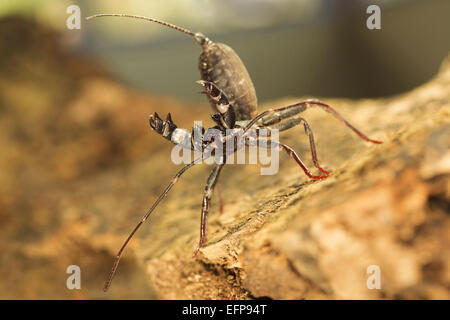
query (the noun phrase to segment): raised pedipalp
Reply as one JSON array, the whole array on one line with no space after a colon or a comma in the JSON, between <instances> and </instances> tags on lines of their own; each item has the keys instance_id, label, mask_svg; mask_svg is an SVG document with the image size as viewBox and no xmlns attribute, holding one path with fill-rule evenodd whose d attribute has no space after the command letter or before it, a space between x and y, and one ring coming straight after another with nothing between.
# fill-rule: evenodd
<instances>
[{"instance_id":1,"label":"raised pedipalp","mask_svg":"<svg viewBox=\"0 0 450 320\"><path fill-rule=\"evenodd\" d=\"M211 117L222 129L230 129L234 128L236 116L234 107L231 103L225 92L212 82L202 80L196 82L203 86L205 91L201 92L208 96L210 100L214 102L215 108L218 112Z\"/></svg>"}]
</instances>

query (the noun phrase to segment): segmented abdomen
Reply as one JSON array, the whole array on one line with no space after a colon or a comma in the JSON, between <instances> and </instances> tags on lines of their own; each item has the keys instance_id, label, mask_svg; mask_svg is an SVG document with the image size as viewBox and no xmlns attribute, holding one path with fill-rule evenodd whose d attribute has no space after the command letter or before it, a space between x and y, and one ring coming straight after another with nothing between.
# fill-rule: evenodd
<instances>
[{"instance_id":1,"label":"segmented abdomen","mask_svg":"<svg viewBox=\"0 0 450 320\"><path fill-rule=\"evenodd\" d=\"M210 81L217 85L220 89L224 91L235 109L236 116L236 120L248 120L256 116L257 112L257 98L254 86L248 73L242 61L232 48L222 43L211 43L203 47L204 49L200 56L199 63L199 67L202 80ZM216 102L209 99L214 110L217 112L216 106Z\"/></svg>"}]
</instances>

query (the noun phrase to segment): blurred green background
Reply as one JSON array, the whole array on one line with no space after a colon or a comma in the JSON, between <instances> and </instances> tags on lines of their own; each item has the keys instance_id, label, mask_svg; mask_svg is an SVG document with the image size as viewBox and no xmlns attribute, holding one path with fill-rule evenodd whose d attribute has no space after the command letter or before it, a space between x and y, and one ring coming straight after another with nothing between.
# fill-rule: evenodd
<instances>
[{"instance_id":1,"label":"blurred green background","mask_svg":"<svg viewBox=\"0 0 450 320\"><path fill-rule=\"evenodd\" d=\"M16 13L33 16L63 32L63 39L75 53L95 57L125 83L150 92L167 94L192 101L199 101L198 89L194 81L198 79L197 63L200 47L188 36L162 26L138 20L118 18L105 18L82 22L81 31L69 31L65 29L66 9L69 4L79 4L83 17L98 13L126 13L143 15L168 21L194 31L201 31L214 41L226 43L236 50L246 65L253 80L260 102L286 96L378 97L404 92L430 79L437 71L440 63L450 49L450 0L389 0L377 1L355 0L232 0L228 1L184 0L151 1L145 0L122 1L116 0L104 1L5 0L0 5L0 16ZM366 7L372 3L381 7L381 30L367 30L366 25Z\"/></svg>"}]
</instances>

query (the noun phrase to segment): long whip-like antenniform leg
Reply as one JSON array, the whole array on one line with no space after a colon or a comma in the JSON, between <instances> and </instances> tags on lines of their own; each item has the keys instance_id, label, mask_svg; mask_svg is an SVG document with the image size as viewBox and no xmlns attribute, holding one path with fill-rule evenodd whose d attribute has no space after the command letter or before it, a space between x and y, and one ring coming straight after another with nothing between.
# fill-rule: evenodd
<instances>
[{"instance_id":1,"label":"long whip-like antenniform leg","mask_svg":"<svg viewBox=\"0 0 450 320\"><path fill-rule=\"evenodd\" d=\"M163 21L156 19L143 16L134 15L126 14L98 14L87 17L86 20L90 20L95 18L104 17L120 17L133 18L150 21L151 22L155 22L157 23L185 33L191 36L196 36L194 35L196 34L191 31Z\"/></svg>"},{"instance_id":2,"label":"long whip-like antenniform leg","mask_svg":"<svg viewBox=\"0 0 450 320\"><path fill-rule=\"evenodd\" d=\"M201 219L200 238L199 243L196 249L193 254L193 257L197 256L199 250L207 240L206 232L206 228L207 218L212 192L217 181L220 173L224 165L225 164L217 164L214 168L207 180L202 205Z\"/></svg>"},{"instance_id":3,"label":"long whip-like antenniform leg","mask_svg":"<svg viewBox=\"0 0 450 320\"><path fill-rule=\"evenodd\" d=\"M203 159L200 157L184 167L177 173L163 192L154 203L150 209L146 213L141 220L134 229L123 244L118 253L116 257L112 268L107 281L105 284L103 291L107 291L110 285L114 275L117 269L120 259L125 248L128 243L140 227L147 219L160 202L163 199L178 180L181 175L190 168L201 161Z\"/></svg>"},{"instance_id":4,"label":"long whip-like antenniform leg","mask_svg":"<svg viewBox=\"0 0 450 320\"><path fill-rule=\"evenodd\" d=\"M276 115L278 112L281 116L282 113L289 114L288 117L299 113L303 111L308 107L313 106L318 106L328 112L332 114L350 128L361 138L369 142L379 144L383 143L381 141L373 140L369 138L351 124L346 120L335 110L330 106L324 103L316 101L304 101L299 103L275 109L268 110L260 114L254 118L248 123L244 129L244 133L250 129L254 124L264 117L270 115L274 115L274 117L278 117Z\"/></svg>"}]
</instances>

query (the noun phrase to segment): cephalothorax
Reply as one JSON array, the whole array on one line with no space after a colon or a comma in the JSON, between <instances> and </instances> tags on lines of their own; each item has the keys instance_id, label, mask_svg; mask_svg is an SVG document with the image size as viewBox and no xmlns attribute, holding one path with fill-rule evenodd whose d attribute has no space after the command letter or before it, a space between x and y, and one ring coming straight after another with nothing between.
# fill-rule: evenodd
<instances>
[{"instance_id":1,"label":"cephalothorax","mask_svg":"<svg viewBox=\"0 0 450 320\"><path fill-rule=\"evenodd\" d=\"M200 33L194 33L186 29L156 19L139 16L120 14L100 14L86 18L109 16L130 17L152 21L183 32L193 37L203 48L199 61L199 67L202 80L197 82L202 85L215 113L211 116L216 126L207 130L201 127L194 127L191 132L185 129L178 128L173 121L169 112L163 121L157 113L150 115L149 122L152 129L176 145L193 150L200 151L201 155L185 166L177 173L169 184L136 226L119 250L109 277L105 285L104 290L108 289L116 270L124 249L132 237L174 185L182 174L190 168L205 159L205 154L214 154L214 140L202 140L203 135L210 129L218 130L223 133L223 140L232 139L227 133L232 129L239 132L239 137L244 139L245 143L249 143L251 137L247 137L250 131L263 129L284 131L301 124L309 138L311 154L314 165L322 174L313 175L293 149L285 144L271 141L271 147L275 146L284 151L295 160L309 178L317 180L326 178L330 173L319 165L312 131L306 120L298 115L309 107L317 106L332 114L350 128L361 138L369 142L378 144L383 142L370 139L353 126L332 108L328 105L319 101L308 100L291 105L265 111L257 115L257 102L256 93L250 77L244 65L237 54L227 45L213 42ZM231 152L223 151L221 156L223 161L215 164L206 184L202 203L201 214L200 240L193 254L194 258L206 241L206 224L212 192L218 180L221 171L226 162L226 158ZM200 135L201 139L194 139L195 134Z\"/></svg>"}]
</instances>

